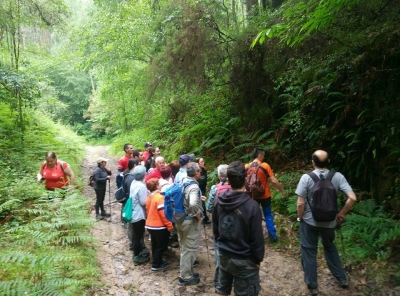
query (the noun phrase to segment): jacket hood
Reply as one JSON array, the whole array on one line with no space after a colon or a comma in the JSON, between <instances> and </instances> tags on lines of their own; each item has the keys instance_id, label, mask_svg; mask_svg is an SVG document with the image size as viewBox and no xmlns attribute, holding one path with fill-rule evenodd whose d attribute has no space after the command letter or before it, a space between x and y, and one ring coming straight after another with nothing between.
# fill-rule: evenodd
<instances>
[{"instance_id":1,"label":"jacket hood","mask_svg":"<svg viewBox=\"0 0 400 296\"><path fill-rule=\"evenodd\" d=\"M231 211L234 210L244 203L248 201L250 199L249 195L245 192L237 191L231 190L233 189L228 189L220 194L218 197L221 208L227 211Z\"/></svg>"}]
</instances>

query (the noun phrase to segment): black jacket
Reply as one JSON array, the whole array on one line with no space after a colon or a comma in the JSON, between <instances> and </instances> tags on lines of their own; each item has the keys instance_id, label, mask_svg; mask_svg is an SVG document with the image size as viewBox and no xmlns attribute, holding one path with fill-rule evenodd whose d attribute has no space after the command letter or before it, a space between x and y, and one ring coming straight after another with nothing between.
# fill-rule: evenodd
<instances>
[{"instance_id":1,"label":"black jacket","mask_svg":"<svg viewBox=\"0 0 400 296\"><path fill-rule=\"evenodd\" d=\"M247 193L229 189L219 195L215 202L212 216L213 224L213 231L220 253L235 259L249 259L258 264L263 260L265 251L261 214L258 203L250 199Z\"/></svg>"},{"instance_id":2,"label":"black jacket","mask_svg":"<svg viewBox=\"0 0 400 296\"><path fill-rule=\"evenodd\" d=\"M111 175L111 171L106 170L106 168L104 168L96 167L94 170L94 174L93 172L95 182L93 188L95 189L99 189L106 190L107 184L107 180L108 180L107 176L110 175Z\"/></svg>"}]
</instances>

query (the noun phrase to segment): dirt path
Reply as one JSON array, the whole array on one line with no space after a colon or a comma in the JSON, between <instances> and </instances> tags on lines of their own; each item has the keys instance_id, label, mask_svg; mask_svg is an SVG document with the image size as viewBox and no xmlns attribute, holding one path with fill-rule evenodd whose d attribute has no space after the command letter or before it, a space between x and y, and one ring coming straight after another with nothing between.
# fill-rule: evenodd
<instances>
[{"instance_id":1,"label":"dirt path","mask_svg":"<svg viewBox=\"0 0 400 296\"><path fill-rule=\"evenodd\" d=\"M150 263L139 266L134 266L132 260L132 251L130 251L126 230L122 225L119 218L121 207L119 203L111 204L111 219L99 221L95 224L92 233L99 240L98 257L98 263L101 270L101 276L100 281L105 284L103 289L96 291L95 295L115 295L119 296L130 295L157 295L161 296L183 295L187 296L196 295L215 295L213 286L214 264L214 252L212 242L212 232L210 226L206 225L206 232L210 257L208 262L206 243L203 229L198 256L199 265L195 269L200 275L201 282L197 286L181 287L177 285L179 273L179 249L171 249L174 254L167 259L170 263L166 271L152 272ZM303 274L299 260L280 252L272 250L266 246L266 257L262 263L260 274L262 291L259 295L310 295L303 281ZM328 295L338 296L355 295L365 295L360 292L360 286L353 277L348 290L341 289L335 281L326 266L319 266L319 295L323 296ZM96 165L96 159L100 156L110 159L107 166L111 168L114 175L111 181L111 201L114 201L113 192L116 188L115 181L115 174L117 170L117 159L108 155L108 146L86 146L87 152L82 169L84 180L87 180ZM91 187L87 186L84 190L84 195L95 203L95 193ZM146 233L145 242L149 250L151 250L150 243ZM109 198L107 193L106 198L106 204ZM110 207L106 206L108 212ZM94 211L90 214L94 216Z\"/></svg>"}]
</instances>

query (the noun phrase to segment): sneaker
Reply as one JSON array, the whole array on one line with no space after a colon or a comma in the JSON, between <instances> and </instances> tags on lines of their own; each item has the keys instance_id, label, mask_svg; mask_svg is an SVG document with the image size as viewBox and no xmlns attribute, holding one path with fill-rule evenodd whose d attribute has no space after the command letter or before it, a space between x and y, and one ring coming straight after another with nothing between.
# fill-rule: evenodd
<instances>
[{"instance_id":1,"label":"sneaker","mask_svg":"<svg viewBox=\"0 0 400 296\"><path fill-rule=\"evenodd\" d=\"M278 242L277 241L277 237L274 237L269 231L268 233L268 240L272 243Z\"/></svg>"},{"instance_id":2,"label":"sneaker","mask_svg":"<svg viewBox=\"0 0 400 296\"><path fill-rule=\"evenodd\" d=\"M141 254L137 256L134 256L134 260L133 261L135 266L137 266L145 263L149 261L149 257L146 257Z\"/></svg>"},{"instance_id":3,"label":"sneaker","mask_svg":"<svg viewBox=\"0 0 400 296\"><path fill-rule=\"evenodd\" d=\"M316 288L314 289L309 289L310 292L312 296L317 296L318 294L318 289Z\"/></svg>"},{"instance_id":4,"label":"sneaker","mask_svg":"<svg viewBox=\"0 0 400 296\"><path fill-rule=\"evenodd\" d=\"M346 277L344 280L340 281L339 280L339 284L343 289L344 287L344 289L349 287L349 277L347 273L346 274L345 273Z\"/></svg>"},{"instance_id":5,"label":"sneaker","mask_svg":"<svg viewBox=\"0 0 400 296\"><path fill-rule=\"evenodd\" d=\"M195 277L199 278L200 274L199 276L199 273L194 272L193 275L193 277Z\"/></svg>"},{"instance_id":6,"label":"sneaker","mask_svg":"<svg viewBox=\"0 0 400 296\"><path fill-rule=\"evenodd\" d=\"M195 285L199 283L200 282L200 278L198 277L193 276L190 280L183 280L183 279L179 277L178 281L178 285L180 286L184 286Z\"/></svg>"},{"instance_id":7,"label":"sneaker","mask_svg":"<svg viewBox=\"0 0 400 296\"><path fill-rule=\"evenodd\" d=\"M147 248L142 248L141 254L143 255L141 256L149 257L149 252Z\"/></svg>"},{"instance_id":8,"label":"sneaker","mask_svg":"<svg viewBox=\"0 0 400 296\"><path fill-rule=\"evenodd\" d=\"M153 267L152 265L151 270L152 271L158 271L165 270L167 267L167 263L166 265L164 261L159 267Z\"/></svg>"},{"instance_id":9,"label":"sneaker","mask_svg":"<svg viewBox=\"0 0 400 296\"><path fill-rule=\"evenodd\" d=\"M101 216L106 217L111 217L111 214L104 212L103 213L102 211Z\"/></svg>"},{"instance_id":10,"label":"sneaker","mask_svg":"<svg viewBox=\"0 0 400 296\"><path fill-rule=\"evenodd\" d=\"M199 265L199 261L197 260L195 260L193 264L193 267L195 267Z\"/></svg>"},{"instance_id":11,"label":"sneaker","mask_svg":"<svg viewBox=\"0 0 400 296\"><path fill-rule=\"evenodd\" d=\"M105 218L101 215L99 214L98 214L97 213L95 218L98 220L101 220Z\"/></svg>"}]
</instances>

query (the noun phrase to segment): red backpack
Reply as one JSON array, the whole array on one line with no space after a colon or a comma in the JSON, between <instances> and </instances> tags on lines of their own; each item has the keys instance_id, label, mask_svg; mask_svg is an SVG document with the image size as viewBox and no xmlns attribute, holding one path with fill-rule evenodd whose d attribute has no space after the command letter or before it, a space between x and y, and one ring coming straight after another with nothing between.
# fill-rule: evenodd
<instances>
[{"instance_id":1,"label":"red backpack","mask_svg":"<svg viewBox=\"0 0 400 296\"><path fill-rule=\"evenodd\" d=\"M232 185L223 183L219 183L215 185L218 187L217 188L216 195L217 196L223 192L231 188L231 186Z\"/></svg>"},{"instance_id":2,"label":"red backpack","mask_svg":"<svg viewBox=\"0 0 400 296\"><path fill-rule=\"evenodd\" d=\"M245 187L247 192L250 196L253 199L257 199L261 198L264 194L265 190L265 186L262 183L258 177L257 173L260 168L265 174L267 178L266 178L268 181L269 175L266 169L261 166L260 166L258 162L254 162L249 165L249 166L247 170L247 173L245 181Z\"/></svg>"}]
</instances>

